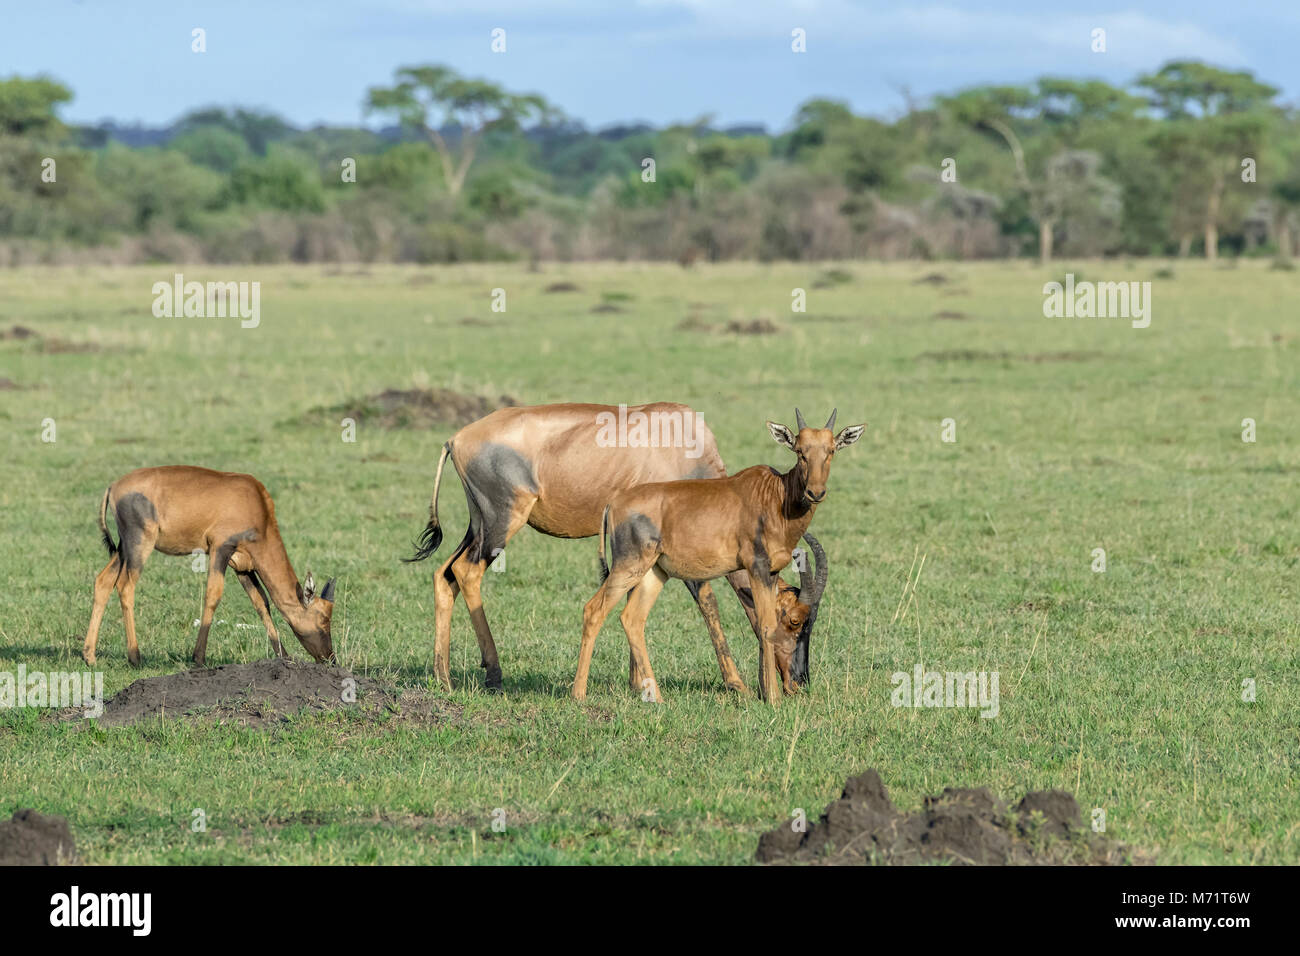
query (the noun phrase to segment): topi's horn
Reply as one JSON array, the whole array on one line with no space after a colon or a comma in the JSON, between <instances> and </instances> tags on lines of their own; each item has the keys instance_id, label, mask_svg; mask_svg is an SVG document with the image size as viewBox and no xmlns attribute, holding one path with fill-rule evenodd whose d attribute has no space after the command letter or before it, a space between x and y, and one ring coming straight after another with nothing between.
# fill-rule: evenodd
<instances>
[{"instance_id":1,"label":"topi's horn","mask_svg":"<svg viewBox=\"0 0 1300 956\"><path fill-rule=\"evenodd\" d=\"M796 407L796 416L797 428L801 430L805 429L807 426L806 422L800 410Z\"/></svg>"},{"instance_id":2,"label":"topi's horn","mask_svg":"<svg viewBox=\"0 0 1300 956\"><path fill-rule=\"evenodd\" d=\"M808 567L800 571L801 587L798 599L809 606L809 612L797 640L791 663L792 679L801 686L808 685L810 678L810 639L828 576L828 564L825 553L816 539L808 533L804 537L815 560L815 571ZM805 562L807 566L813 562Z\"/></svg>"},{"instance_id":3,"label":"topi's horn","mask_svg":"<svg viewBox=\"0 0 1300 956\"><path fill-rule=\"evenodd\" d=\"M824 428L829 430L833 428L834 423L837 413L837 407L833 411Z\"/></svg>"}]
</instances>

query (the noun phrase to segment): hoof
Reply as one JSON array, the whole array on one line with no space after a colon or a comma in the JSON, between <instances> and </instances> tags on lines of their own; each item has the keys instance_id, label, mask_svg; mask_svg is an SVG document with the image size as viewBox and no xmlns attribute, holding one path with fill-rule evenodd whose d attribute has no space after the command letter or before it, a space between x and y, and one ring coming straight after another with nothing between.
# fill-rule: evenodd
<instances>
[{"instance_id":1,"label":"hoof","mask_svg":"<svg viewBox=\"0 0 1300 956\"><path fill-rule=\"evenodd\" d=\"M128 655L128 662L131 667L138 668L141 666L141 657L138 653L134 656Z\"/></svg>"},{"instance_id":2,"label":"hoof","mask_svg":"<svg viewBox=\"0 0 1300 956\"><path fill-rule=\"evenodd\" d=\"M503 687L502 674L499 668L486 673L486 688L491 693L498 694L503 692Z\"/></svg>"}]
</instances>

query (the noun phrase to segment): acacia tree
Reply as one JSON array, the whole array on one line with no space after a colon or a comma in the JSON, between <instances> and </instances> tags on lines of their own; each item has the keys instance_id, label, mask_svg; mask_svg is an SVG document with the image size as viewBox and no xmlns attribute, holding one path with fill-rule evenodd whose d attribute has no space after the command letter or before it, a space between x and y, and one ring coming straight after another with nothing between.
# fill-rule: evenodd
<instances>
[{"instance_id":1,"label":"acacia tree","mask_svg":"<svg viewBox=\"0 0 1300 956\"><path fill-rule=\"evenodd\" d=\"M372 87L368 92L366 112L393 115L404 125L422 132L434 146L440 158L448 191L454 198L460 194L482 138L487 132L516 130L528 119L551 120L559 114L538 94L512 94L490 81L463 78L448 67L428 65L398 69L394 87ZM454 148L443 131L457 130Z\"/></svg>"},{"instance_id":2,"label":"acacia tree","mask_svg":"<svg viewBox=\"0 0 1300 956\"><path fill-rule=\"evenodd\" d=\"M1273 198L1273 231L1276 238L1279 259L1288 262L1295 252L1295 236L1300 233L1300 151L1292 153L1290 167L1274 183L1272 190Z\"/></svg>"},{"instance_id":3,"label":"acacia tree","mask_svg":"<svg viewBox=\"0 0 1300 956\"><path fill-rule=\"evenodd\" d=\"M1194 61L1176 61L1165 65L1158 72L1140 77L1135 85L1146 91L1150 104L1163 118L1153 133L1153 143L1169 169L1176 170L1186 189L1199 196L1206 258L1217 259L1218 233L1226 190L1231 176L1239 175L1243 158L1260 156L1274 116L1271 101L1279 90L1255 80L1250 71L1227 71Z\"/></svg>"},{"instance_id":4,"label":"acacia tree","mask_svg":"<svg viewBox=\"0 0 1300 956\"><path fill-rule=\"evenodd\" d=\"M71 91L60 83L45 77L27 79L16 76L6 80L0 80L0 134L51 138L62 133L63 127L56 114L56 107L73 99Z\"/></svg>"},{"instance_id":5,"label":"acacia tree","mask_svg":"<svg viewBox=\"0 0 1300 956\"><path fill-rule=\"evenodd\" d=\"M1028 87L1006 86L976 88L937 100L939 108L961 124L997 135L1004 141L1012 155L1017 182L1027 198L1030 216L1038 226L1040 260L1046 264L1052 257L1057 227L1064 218L1081 210L1080 204L1095 201L1106 204L1106 218L1115 219L1116 187L1100 175L1100 162L1093 155L1074 148L1092 127L1130 120L1141 101L1103 82L1045 78ZM1031 143L1032 155L1028 154L1023 142Z\"/></svg>"}]
</instances>

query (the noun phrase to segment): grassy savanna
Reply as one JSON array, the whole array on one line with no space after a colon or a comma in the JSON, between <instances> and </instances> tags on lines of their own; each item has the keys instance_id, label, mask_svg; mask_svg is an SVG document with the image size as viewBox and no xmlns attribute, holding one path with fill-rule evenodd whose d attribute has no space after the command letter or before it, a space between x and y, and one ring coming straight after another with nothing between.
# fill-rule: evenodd
<instances>
[{"instance_id":1,"label":"grassy savanna","mask_svg":"<svg viewBox=\"0 0 1300 956\"><path fill-rule=\"evenodd\" d=\"M648 624L649 651L667 703L647 705L626 688L627 644L614 614L598 641L588 702L569 700L583 604L597 587L594 539L572 543L522 531L483 591L505 670L505 696L488 696L463 603L452 621L452 699L464 713L439 725L315 715L264 731L187 720L112 730L29 711L0 713L0 813L27 806L68 816L86 862L747 862L759 835L802 807L814 818L851 773L875 766L903 807L949 785L984 785L1006 797L1057 786L1106 811L1107 834L1169 863L1299 863L1297 585L1300 575L1300 369L1295 274L1248 262L1234 269L1188 264L1085 262L1045 270L1028 264L848 265L835 282L821 265L555 265L536 275L518 266L185 268L186 279L261 280L261 327L242 331L235 319L153 318L150 287L173 268L0 271L0 326L26 325L47 338L0 341L0 412L6 431L0 564L0 669L78 670L93 576L106 561L94 518L105 485L136 466L184 462L257 475L270 489L296 571L340 578L333 637L345 667L433 694L431 561L401 565L424 521L439 447L452 430L358 427L356 443L343 443L337 416L313 412L391 388L438 387L537 402L683 400L705 414L730 468L793 460L768 437L765 418L792 423L796 403L817 425L837 405L840 424L868 423L863 440L838 456L813 528L831 558L831 578L813 644L811 688L776 709L724 691L706 634L684 587L667 587ZM111 601L99 645L107 691L188 665L203 588L188 559L152 556L136 596L144 669L127 668L119 604ZM1134 330L1126 318L1045 319L1042 284L1069 271L1084 280L1153 281L1151 327ZM1000 673L1000 713L891 707L891 673L932 669ZM269 653L254 611L231 577L208 648L209 665L255 660ZM747 682L756 685L757 647L726 584L719 591L726 629ZM465 526L465 502L451 470L441 495L445 557ZM767 316L782 327L776 335L727 334L726 322ZM808 289L808 313L790 313L793 288ZM506 289L507 312L490 312L491 289ZM56 420L57 442L41 442L42 419ZM208 832L190 832L193 809L205 810ZM956 420L956 443L940 441L944 418ZM1257 422L1257 442L1242 442L1242 419ZM592 314L600 301L616 301L623 313ZM492 831L493 809L505 810L506 832ZM692 314L713 331L677 329ZM1095 548L1105 549L1106 572L1093 572ZM91 349L51 349L50 337ZM546 293L564 279L579 291Z\"/></svg>"}]
</instances>

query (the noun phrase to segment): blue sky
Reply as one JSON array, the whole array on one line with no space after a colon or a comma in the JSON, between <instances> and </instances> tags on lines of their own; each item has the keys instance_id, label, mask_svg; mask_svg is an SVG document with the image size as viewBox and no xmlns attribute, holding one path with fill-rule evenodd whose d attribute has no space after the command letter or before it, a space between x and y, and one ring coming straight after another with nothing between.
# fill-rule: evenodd
<instances>
[{"instance_id":1,"label":"blue sky","mask_svg":"<svg viewBox=\"0 0 1300 956\"><path fill-rule=\"evenodd\" d=\"M978 83L1024 81L1045 73L1097 77L1121 84L1171 58L1186 57L1254 71L1292 102L1300 101L1300 1L1192 0L1122 4L1025 0L886 3L822 0L770 3L759 0L353 0L228 0L221 2L162 0L0 0L0 75L50 73L76 92L63 117L82 123L103 119L161 125L200 105L237 105L271 109L297 125L359 123L365 88L387 82L397 66L436 61L521 91L540 92L571 116L595 127L636 119L661 124L711 115L719 125L758 122L782 130L800 103L816 95L844 99L858 112L890 117L900 111L906 90L915 98ZM796 26L807 31L807 53L792 54L789 35ZM1107 30L1107 53L1090 52L1090 33L1095 26ZM208 51L200 56L190 51L191 29L206 29ZM506 53L491 53L491 30L506 30Z\"/></svg>"}]
</instances>

